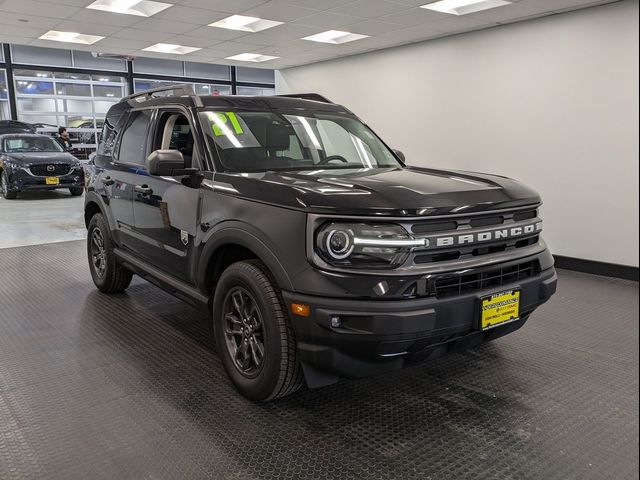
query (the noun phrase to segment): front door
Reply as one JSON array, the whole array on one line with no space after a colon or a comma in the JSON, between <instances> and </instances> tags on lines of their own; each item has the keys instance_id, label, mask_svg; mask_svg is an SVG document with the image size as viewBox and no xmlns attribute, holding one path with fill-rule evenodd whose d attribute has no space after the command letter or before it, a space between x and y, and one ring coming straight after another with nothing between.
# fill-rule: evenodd
<instances>
[{"instance_id":1,"label":"front door","mask_svg":"<svg viewBox=\"0 0 640 480\"><path fill-rule=\"evenodd\" d=\"M160 177L147 175L139 177L133 193L134 226L136 235L140 241L139 254L149 263L186 281L192 281L190 264L192 248L198 222L199 188L183 184L183 177ZM153 143L151 151L161 149L175 149L181 151L185 159L185 167L200 167L201 155L194 141L193 128L186 110L176 109L158 110L153 121L154 127L152 135Z\"/></svg>"}]
</instances>

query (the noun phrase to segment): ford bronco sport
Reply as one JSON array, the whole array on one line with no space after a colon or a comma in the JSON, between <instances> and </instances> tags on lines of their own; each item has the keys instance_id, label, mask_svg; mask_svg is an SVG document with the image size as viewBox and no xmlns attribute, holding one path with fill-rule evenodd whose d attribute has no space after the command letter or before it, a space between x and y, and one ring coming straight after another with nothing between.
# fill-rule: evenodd
<instances>
[{"instance_id":1,"label":"ford bronco sport","mask_svg":"<svg viewBox=\"0 0 640 480\"><path fill-rule=\"evenodd\" d=\"M186 87L168 87L126 97L108 111L94 165L87 166L85 214L90 272L97 287L106 294L124 291L135 273L189 303L210 309L217 351L230 378L240 392L253 400L269 400L295 392L305 380L310 387L329 385L341 377L354 378L378 374L495 339L522 327L534 310L555 292L557 279L551 255L541 237L540 196L514 180L498 176L406 166L401 153L392 150L350 111L315 94L270 97L196 96Z\"/></svg>"}]
</instances>

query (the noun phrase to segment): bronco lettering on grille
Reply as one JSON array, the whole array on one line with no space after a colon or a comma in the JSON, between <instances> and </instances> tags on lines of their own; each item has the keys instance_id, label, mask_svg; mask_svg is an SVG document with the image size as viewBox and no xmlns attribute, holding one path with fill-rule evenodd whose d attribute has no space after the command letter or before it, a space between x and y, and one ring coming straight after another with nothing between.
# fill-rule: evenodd
<instances>
[{"instance_id":1,"label":"bronco lettering on grille","mask_svg":"<svg viewBox=\"0 0 640 480\"><path fill-rule=\"evenodd\" d=\"M542 222L535 223L522 226L516 226L508 228L497 229L478 232L473 232L456 235L441 236L430 239L428 244L437 248L477 243L503 239L508 239L525 235L533 234L542 230Z\"/></svg>"}]
</instances>

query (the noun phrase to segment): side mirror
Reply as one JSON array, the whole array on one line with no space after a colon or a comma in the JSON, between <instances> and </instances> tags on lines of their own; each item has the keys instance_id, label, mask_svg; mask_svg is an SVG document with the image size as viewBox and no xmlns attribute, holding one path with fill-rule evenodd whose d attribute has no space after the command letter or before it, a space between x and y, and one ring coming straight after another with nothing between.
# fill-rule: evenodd
<instances>
[{"instance_id":1,"label":"side mirror","mask_svg":"<svg viewBox=\"0 0 640 480\"><path fill-rule=\"evenodd\" d=\"M147 171L150 175L157 176L191 175L196 173L198 169L185 168L185 162L182 153L177 150L155 150L147 157L146 164Z\"/></svg>"},{"instance_id":2,"label":"side mirror","mask_svg":"<svg viewBox=\"0 0 640 480\"><path fill-rule=\"evenodd\" d=\"M403 152L397 149L393 149L394 154L403 162L401 163L406 163L406 161L405 156Z\"/></svg>"}]
</instances>

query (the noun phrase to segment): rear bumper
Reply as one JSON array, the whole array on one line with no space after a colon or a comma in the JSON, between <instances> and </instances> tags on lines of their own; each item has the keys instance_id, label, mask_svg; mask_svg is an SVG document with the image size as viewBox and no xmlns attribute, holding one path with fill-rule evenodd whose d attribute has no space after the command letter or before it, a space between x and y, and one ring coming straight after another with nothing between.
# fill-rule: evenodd
<instances>
[{"instance_id":1,"label":"rear bumper","mask_svg":"<svg viewBox=\"0 0 640 480\"><path fill-rule=\"evenodd\" d=\"M502 286L500 290L521 288L521 316L519 320L485 331L479 330L480 298L496 292L495 288L442 299L430 297L407 300L373 300L326 298L283 291L286 304L301 303L311 305L311 316L305 317L291 315L298 343L299 354L310 387L333 383L340 377L354 378L370 376L394 370L414 362L443 355L451 351L462 350L499 337L516 330L522 326L537 307L548 300L556 292L557 276L554 268L549 268L538 275L516 283ZM340 326L332 326L332 317L340 318Z\"/></svg>"}]
</instances>

